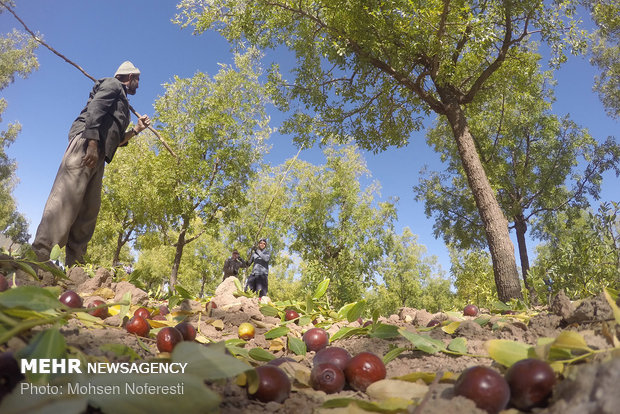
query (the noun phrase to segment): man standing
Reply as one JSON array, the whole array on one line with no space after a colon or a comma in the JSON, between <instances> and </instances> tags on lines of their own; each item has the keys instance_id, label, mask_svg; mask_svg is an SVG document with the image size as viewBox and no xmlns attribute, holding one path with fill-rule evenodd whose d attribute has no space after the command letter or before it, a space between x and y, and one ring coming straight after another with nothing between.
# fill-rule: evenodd
<instances>
[{"instance_id":1,"label":"man standing","mask_svg":"<svg viewBox=\"0 0 620 414\"><path fill-rule=\"evenodd\" d=\"M224 273L223 280L231 276L237 277L239 269L247 267L249 265L245 261L241 259L239 254L237 250L233 250L231 257L227 259L224 264L223 271Z\"/></svg>"},{"instance_id":2,"label":"man standing","mask_svg":"<svg viewBox=\"0 0 620 414\"><path fill-rule=\"evenodd\" d=\"M139 85L140 72L130 61L121 63L113 78L104 78L97 81L91 92L85 107L73 123L69 132L69 145L64 155L44 210L32 247L40 261L48 261L52 247L57 244L61 247L66 246L66 266L82 262L88 243L93 235L101 202L101 191L105 162L111 162L118 147L126 145L129 139L139 133L150 125L149 117L144 115L138 119L137 125L126 131L131 119L127 94L134 95Z\"/></svg>"},{"instance_id":3,"label":"man standing","mask_svg":"<svg viewBox=\"0 0 620 414\"><path fill-rule=\"evenodd\" d=\"M267 295L268 291L268 272L270 256L270 251L266 250L266 239L261 239L258 244L258 247L253 248L248 262L248 266L253 263L254 265L246 284L246 291L248 287L253 291L258 293L260 297Z\"/></svg>"}]
</instances>

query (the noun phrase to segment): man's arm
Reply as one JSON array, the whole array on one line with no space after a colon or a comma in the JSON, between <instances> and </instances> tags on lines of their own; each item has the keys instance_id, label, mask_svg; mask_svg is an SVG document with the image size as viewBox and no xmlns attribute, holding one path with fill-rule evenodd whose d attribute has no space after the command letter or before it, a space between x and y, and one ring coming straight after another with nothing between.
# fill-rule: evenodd
<instances>
[{"instance_id":1,"label":"man's arm","mask_svg":"<svg viewBox=\"0 0 620 414\"><path fill-rule=\"evenodd\" d=\"M136 136L150 125L150 118L146 115L142 115L138 120L137 125L125 132L123 141L118 146L123 146L127 144L127 143L132 137Z\"/></svg>"}]
</instances>

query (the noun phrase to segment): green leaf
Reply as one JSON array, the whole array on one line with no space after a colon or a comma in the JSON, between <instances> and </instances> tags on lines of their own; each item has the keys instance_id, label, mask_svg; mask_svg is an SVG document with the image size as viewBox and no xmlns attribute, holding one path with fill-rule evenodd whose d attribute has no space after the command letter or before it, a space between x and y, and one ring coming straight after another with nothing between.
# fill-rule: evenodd
<instances>
[{"instance_id":1,"label":"green leaf","mask_svg":"<svg viewBox=\"0 0 620 414\"><path fill-rule=\"evenodd\" d=\"M175 285L175 288L181 297L185 299L191 299L193 298L191 294L186 289L179 285Z\"/></svg>"},{"instance_id":2,"label":"green leaf","mask_svg":"<svg viewBox=\"0 0 620 414\"><path fill-rule=\"evenodd\" d=\"M288 335L288 348L297 355L306 355L307 351L306 345L303 340L300 339L290 335Z\"/></svg>"},{"instance_id":3,"label":"green leaf","mask_svg":"<svg viewBox=\"0 0 620 414\"><path fill-rule=\"evenodd\" d=\"M280 314L279 313L278 309L272 306L268 305L264 305L260 307L260 311L263 315L268 316L276 317Z\"/></svg>"},{"instance_id":4,"label":"green leaf","mask_svg":"<svg viewBox=\"0 0 620 414\"><path fill-rule=\"evenodd\" d=\"M262 348L257 347L249 350L249 356L253 359L257 361L261 361L263 362L270 361L276 358L273 354Z\"/></svg>"},{"instance_id":5,"label":"green leaf","mask_svg":"<svg viewBox=\"0 0 620 414\"><path fill-rule=\"evenodd\" d=\"M172 309L178 305L183 299L180 295L172 295L168 300L168 305L169 309Z\"/></svg>"},{"instance_id":6,"label":"green leaf","mask_svg":"<svg viewBox=\"0 0 620 414\"><path fill-rule=\"evenodd\" d=\"M383 364L387 364L397 357L399 355L405 351L407 351L407 348L402 347L398 347L391 350L384 355L383 360Z\"/></svg>"},{"instance_id":7,"label":"green leaf","mask_svg":"<svg viewBox=\"0 0 620 414\"><path fill-rule=\"evenodd\" d=\"M348 322L352 322L358 320L356 319L360 318L366 306L366 302L367 301L363 300L356 303L355 303L353 307L349 309L346 315Z\"/></svg>"},{"instance_id":8,"label":"green leaf","mask_svg":"<svg viewBox=\"0 0 620 414\"><path fill-rule=\"evenodd\" d=\"M131 292L127 291L123 296L121 301L126 304L120 306L119 317L120 321L118 326L122 326L123 322L123 318L128 314L130 310L131 300ZM174 306L169 304L170 307Z\"/></svg>"},{"instance_id":9,"label":"green leaf","mask_svg":"<svg viewBox=\"0 0 620 414\"><path fill-rule=\"evenodd\" d=\"M356 302L352 303L350 303L345 305L341 307L337 313L337 318L342 319L346 319L347 315L351 308L356 305Z\"/></svg>"},{"instance_id":10,"label":"green leaf","mask_svg":"<svg viewBox=\"0 0 620 414\"><path fill-rule=\"evenodd\" d=\"M378 320L379 316L380 318L380 313L379 309L375 309L372 314L372 318L373 324L376 324Z\"/></svg>"},{"instance_id":11,"label":"green leaf","mask_svg":"<svg viewBox=\"0 0 620 414\"><path fill-rule=\"evenodd\" d=\"M298 323L299 326L303 326L307 325L311 322L313 318L311 316L307 315L304 315L299 318Z\"/></svg>"},{"instance_id":12,"label":"green leaf","mask_svg":"<svg viewBox=\"0 0 620 414\"><path fill-rule=\"evenodd\" d=\"M266 332L265 331L264 337L269 340L277 338L288 334L290 330L288 327L284 326L280 326L272 329Z\"/></svg>"},{"instance_id":13,"label":"green leaf","mask_svg":"<svg viewBox=\"0 0 620 414\"><path fill-rule=\"evenodd\" d=\"M64 272L60 269L51 263L47 262L42 262L44 263L39 263L37 266L43 270L47 272L49 272L53 274L55 278L60 279L68 279L68 278Z\"/></svg>"},{"instance_id":14,"label":"green leaf","mask_svg":"<svg viewBox=\"0 0 620 414\"><path fill-rule=\"evenodd\" d=\"M608 288L604 288L603 292L612 310L614 317L615 320L617 324L620 324L620 307L616 304L616 300L614 299L612 294L612 290Z\"/></svg>"},{"instance_id":15,"label":"green leaf","mask_svg":"<svg viewBox=\"0 0 620 414\"><path fill-rule=\"evenodd\" d=\"M562 331L555 340L552 345L552 346L570 350L578 350L593 351L587 344L584 339L578 332L570 331Z\"/></svg>"},{"instance_id":16,"label":"green leaf","mask_svg":"<svg viewBox=\"0 0 620 414\"><path fill-rule=\"evenodd\" d=\"M98 374L88 381L94 386L118 386L121 392L117 394L111 393L95 393L89 396L93 404L106 413L200 413L215 412L220 403L221 398L215 393L205 386L203 377L196 375L187 375L187 368L185 374L166 375L156 374L145 375L131 374L126 375L108 374ZM158 392L137 393L131 389L147 386L162 389L167 386L169 390L175 390L168 393Z\"/></svg>"},{"instance_id":17,"label":"green leaf","mask_svg":"<svg viewBox=\"0 0 620 414\"><path fill-rule=\"evenodd\" d=\"M237 291L243 291L243 287L240 280L236 277L235 276L234 283L237 289Z\"/></svg>"},{"instance_id":18,"label":"green leaf","mask_svg":"<svg viewBox=\"0 0 620 414\"><path fill-rule=\"evenodd\" d=\"M66 341L58 329L52 328L37 333L26 347L17 352L17 359L64 359L66 356ZM26 375L27 380L32 383L38 383L42 384L50 381L51 374L45 374L28 372Z\"/></svg>"},{"instance_id":19,"label":"green leaf","mask_svg":"<svg viewBox=\"0 0 620 414\"><path fill-rule=\"evenodd\" d=\"M36 280L38 281L39 280L36 271L32 268L30 264L24 263L20 261L15 261L15 263L20 269L28 274Z\"/></svg>"},{"instance_id":20,"label":"green leaf","mask_svg":"<svg viewBox=\"0 0 620 414\"><path fill-rule=\"evenodd\" d=\"M452 340L448 345L447 349L454 352L464 355L466 355L468 352L467 346L467 342L466 338L461 337L457 337Z\"/></svg>"},{"instance_id":21,"label":"green leaf","mask_svg":"<svg viewBox=\"0 0 620 414\"><path fill-rule=\"evenodd\" d=\"M454 321L444 326L441 329L446 333L450 335L454 334L462 322L460 321Z\"/></svg>"},{"instance_id":22,"label":"green leaf","mask_svg":"<svg viewBox=\"0 0 620 414\"><path fill-rule=\"evenodd\" d=\"M389 339L396 338L400 336L397 326L386 324L380 323L374 325L368 335L372 337L383 339Z\"/></svg>"},{"instance_id":23,"label":"green leaf","mask_svg":"<svg viewBox=\"0 0 620 414\"><path fill-rule=\"evenodd\" d=\"M22 286L0 293L0 306L11 308L12 307L21 307L37 311L44 311L44 310L61 308L62 306L58 298L46 289L34 286Z\"/></svg>"},{"instance_id":24,"label":"green leaf","mask_svg":"<svg viewBox=\"0 0 620 414\"><path fill-rule=\"evenodd\" d=\"M330 279L328 278L319 283L313 294L312 298L316 300L319 299L324 296L330 283Z\"/></svg>"},{"instance_id":25,"label":"green leaf","mask_svg":"<svg viewBox=\"0 0 620 414\"><path fill-rule=\"evenodd\" d=\"M225 345L227 348L230 347L241 347L245 346L246 342L247 341L237 338L232 338L225 341Z\"/></svg>"},{"instance_id":26,"label":"green leaf","mask_svg":"<svg viewBox=\"0 0 620 414\"><path fill-rule=\"evenodd\" d=\"M305 312L306 314L310 314L313 312L314 308L314 301L312 296L308 294L306 298L306 305Z\"/></svg>"},{"instance_id":27,"label":"green leaf","mask_svg":"<svg viewBox=\"0 0 620 414\"><path fill-rule=\"evenodd\" d=\"M61 247L57 244L55 245L54 245L50 253L50 259L51 261L55 261L60 257L61 251Z\"/></svg>"},{"instance_id":28,"label":"green leaf","mask_svg":"<svg viewBox=\"0 0 620 414\"><path fill-rule=\"evenodd\" d=\"M87 411L88 399L86 396L77 396L73 395L44 393L45 394L29 394L27 398L19 392L13 392L4 397L0 406L0 411L4 414L81 414Z\"/></svg>"},{"instance_id":29,"label":"green leaf","mask_svg":"<svg viewBox=\"0 0 620 414\"><path fill-rule=\"evenodd\" d=\"M249 365L225 353L226 345L222 342L216 343L206 346L193 342L184 341L176 345L172 353L171 358L173 362L187 363L185 373L195 375L204 380L210 381L220 379L231 378L252 368Z\"/></svg>"},{"instance_id":30,"label":"green leaf","mask_svg":"<svg viewBox=\"0 0 620 414\"><path fill-rule=\"evenodd\" d=\"M364 335L368 332L366 328L356 327L343 327L332 336L330 338L330 344L337 340L350 337L356 335Z\"/></svg>"},{"instance_id":31,"label":"green leaf","mask_svg":"<svg viewBox=\"0 0 620 414\"><path fill-rule=\"evenodd\" d=\"M410 332L403 328L400 328L398 331L401 335L407 339L418 349L429 354L433 354L440 351L444 351L446 348L445 344L442 341L434 339L429 336L425 335L421 335Z\"/></svg>"},{"instance_id":32,"label":"green leaf","mask_svg":"<svg viewBox=\"0 0 620 414\"><path fill-rule=\"evenodd\" d=\"M102 351L107 352L111 352L119 357L129 357L130 361L138 360L140 357L132 348L128 346L123 344L113 343L109 343L107 344L103 344L99 347Z\"/></svg>"},{"instance_id":33,"label":"green leaf","mask_svg":"<svg viewBox=\"0 0 620 414\"><path fill-rule=\"evenodd\" d=\"M520 342L498 339L488 340L486 344L487 351L492 359L506 367L510 367L516 362L529 357L530 350L532 346Z\"/></svg>"},{"instance_id":34,"label":"green leaf","mask_svg":"<svg viewBox=\"0 0 620 414\"><path fill-rule=\"evenodd\" d=\"M484 326L490 322L491 316L489 315L484 315L474 319L474 322L480 325L480 326Z\"/></svg>"}]
</instances>

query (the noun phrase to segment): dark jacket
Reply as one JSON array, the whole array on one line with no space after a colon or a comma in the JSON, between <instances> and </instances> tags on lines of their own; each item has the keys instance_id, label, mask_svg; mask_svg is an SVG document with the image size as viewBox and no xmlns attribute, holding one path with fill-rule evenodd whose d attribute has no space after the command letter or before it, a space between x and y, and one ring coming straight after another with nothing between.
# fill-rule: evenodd
<instances>
[{"instance_id":1,"label":"dark jacket","mask_svg":"<svg viewBox=\"0 0 620 414\"><path fill-rule=\"evenodd\" d=\"M268 275L269 264L270 256L270 252L266 248L263 250L255 249L251 251L250 257L248 261L248 265L254 263L251 274L254 275Z\"/></svg>"},{"instance_id":2,"label":"dark jacket","mask_svg":"<svg viewBox=\"0 0 620 414\"><path fill-rule=\"evenodd\" d=\"M237 276L238 274L239 268L244 268L248 266L246 262L240 258L236 259L236 260L231 257L225 260L223 269L224 275L224 279L230 276Z\"/></svg>"},{"instance_id":3,"label":"dark jacket","mask_svg":"<svg viewBox=\"0 0 620 414\"><path fill-rule=\"evenodd\" d=\"M104 152L106 162L111 162L118 147L124 136L130 121L129 103L127 98L126 87L117 78L104 78L97 81L91 92L86 105L72 125L69 134L69 141L82 132L82 137L88 140L95 140L99 142L99 150Z\"/></svg>"}]
</instances>

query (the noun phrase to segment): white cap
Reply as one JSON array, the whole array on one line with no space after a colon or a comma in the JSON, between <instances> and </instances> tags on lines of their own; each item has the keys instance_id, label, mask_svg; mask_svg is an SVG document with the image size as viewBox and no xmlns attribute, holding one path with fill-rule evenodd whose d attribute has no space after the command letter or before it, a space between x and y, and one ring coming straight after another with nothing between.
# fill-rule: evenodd
<instances>
[{"instance_id":1,"label":"white cap","mask_svg":"<svg viewBox=\"0 0 620 414\"><path fill-rule=\"evenodd\" d=\"M140 70L133 65L130 61L124 61L119 67L114 75L115 76L119 75L136 74L140 74Z\"/></svg>"}]
</instances>

